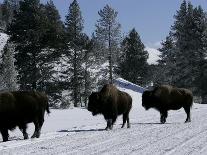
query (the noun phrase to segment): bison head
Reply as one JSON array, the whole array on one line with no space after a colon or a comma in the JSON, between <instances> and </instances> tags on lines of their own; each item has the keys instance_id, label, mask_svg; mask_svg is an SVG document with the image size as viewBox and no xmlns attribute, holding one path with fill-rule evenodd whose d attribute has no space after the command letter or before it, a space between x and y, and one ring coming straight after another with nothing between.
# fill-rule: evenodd
<instances>
[{"instance_id":1,"label":"bison head","mask_svg":"<svg viewBox=\"0 0 207 155\"><path fill-rule=\"evenodd\" d=\"M92 114L93 116L98 114L101 113L100 96L98 92L93 92L89 97L88 107L88 111L92 112Z\"/></svg>"},{"instance_id":2,"label":"bison head","mask_svg":"<svg viewBox=\"0 0 207 155\"><path fill-rule=\"evenodd\" d=\"M154 101L153 98L153 92L151 91L144 91L142 95L142 106L147 110L151 108L152 107L154 107L152 105Z\"/></svg>"}]
</instances>

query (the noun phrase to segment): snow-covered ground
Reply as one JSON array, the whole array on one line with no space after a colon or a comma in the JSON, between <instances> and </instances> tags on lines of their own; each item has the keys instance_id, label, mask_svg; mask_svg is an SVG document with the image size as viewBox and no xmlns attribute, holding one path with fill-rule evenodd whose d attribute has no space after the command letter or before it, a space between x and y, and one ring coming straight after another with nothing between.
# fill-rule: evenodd
<instances>
[{"instance_id":1,"label":"snow-covered ground","mask_svg":"<svg viewBox=\"0 0 207 155\"><path fill-rule=\"evenodd\" d=\"M148 155L155 154L178 154L182 155L187 154L207 154L207 148L207 106L195 104L192 109L192 123L184 123L186 115L183 109L176 111L170 111L166 124L159 124L159 113L154 110L145 111L141 104L141 94L127 89L119 88L129 93L133 99L133 107L130 114L131 128L129 129L125 128L121 129L122 117L119 117L115 125L113 130L109 131L102 130L107 126L102 116L93 116L85 109L76 109L76 108L65 110L51 110L52 112L49 116L46 115L41 137L38 139L33 139L23 140L23 136L18 129L10 133L10 141L4 143L0 141L0 154L4 155L17 154L21 155L28 154L39 154L43 155L50 154L87 154L98 154L96 155L105 154L150 154ZM34 128L33 125L29 125L29 133L31 137Z\"/></svg>"}]
</instances>

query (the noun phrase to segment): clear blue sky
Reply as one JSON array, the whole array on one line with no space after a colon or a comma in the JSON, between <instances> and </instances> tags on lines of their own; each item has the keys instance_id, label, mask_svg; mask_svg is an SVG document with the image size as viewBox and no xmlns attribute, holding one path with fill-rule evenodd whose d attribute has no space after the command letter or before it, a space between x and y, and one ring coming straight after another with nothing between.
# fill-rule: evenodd
<instances>
[{"instance_id":1,"label":"clear blue sky","mask_svg":"<svg viewBox=\"0 0 207 155\"><path fill-rule=\"evenodd\" d=\"M152 47L158 42L165 39L166 35L169 33L170 27L174 21L173 15L174 16L176 12L179 8L183 0L78 0L84 19L84 30L89 36L94 30L97 19L99 19L98 12L101 9L107 4L114 8L118 13L118 20L122 26L122 32L127 34L134 26L140 35L142 40L146 45ZM63 19L67 13L69 5L73 0L53 0L60 13ZM201 5L204 10L207 11L207 0L191 0L191 2L194 6Z\"/></svg>"},{"instance_id":2,"label":"clear blue sky","mask_svg":"<svg viewBox=\"0 0 207 155\"><path fill-rule=\"evenodd\" d=\"M122 32L126 34L133 28L136 28L141 37L142 41L148 46L152 46L158 42L165 39L166 35L169 33L170 27L174 21L173 15L174 16L176 12L179 8L183 0L78 0L82 13L84 20L84 30L89 36L94 30L97 19L99 19L98 12L101 9L107 4L114 8L118 13L118 20L122 26ZM68 11L69 5L73 0L53 0L60 13L63 20ZM207 0L190 0L193 5L196 6L201 5L204 10L207 11ZM41 0L42 2L46 2L48 0Z\"/></svg>"}]
</instances>

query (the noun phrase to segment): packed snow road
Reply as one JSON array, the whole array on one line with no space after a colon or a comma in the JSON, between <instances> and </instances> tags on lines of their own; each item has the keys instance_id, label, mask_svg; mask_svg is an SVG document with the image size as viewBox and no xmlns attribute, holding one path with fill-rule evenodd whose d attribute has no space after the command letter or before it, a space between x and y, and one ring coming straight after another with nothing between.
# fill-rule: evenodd
<instances>
[{"instance_id":1,"label":"packed snow road","mask_svg":"<svg viewBox=\"0 0 207 155\"><path fill-rule=\"evenodd\" d=\"M207 154L207 105L202 105L194 104L192 111L192 123L184 123L186 115L183 109L176 111L170 111L166 124L159 124L159 113L154 110L145 111L141 106L141 95L135 92L129 90L125 90L133 97L133 108L130 114L131 128L129 129L125 128L121 129L122 117L119 117L112 131L107 131L103 130L106 124L102 116L92 117L88 111L84 109L56 110L52 110L51 116L46 116L45 124L44 124L41 137L37 139L22 140L24 139L18 130L10 133L11 136L10 141L4 143L0 142L0 154L17 154L21 155L26 154L69 154L116 154L167 154L165 155L174 154L178 154L182 155L187 154ZM32 133L33 127L30 124L29 129L30 136Z\"/></svg>"}]
</instances>

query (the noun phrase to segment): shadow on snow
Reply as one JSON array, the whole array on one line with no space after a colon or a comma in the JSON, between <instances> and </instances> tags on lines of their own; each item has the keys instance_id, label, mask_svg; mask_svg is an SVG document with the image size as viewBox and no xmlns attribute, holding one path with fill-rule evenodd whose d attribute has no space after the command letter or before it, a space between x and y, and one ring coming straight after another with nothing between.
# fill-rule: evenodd
<instances>
[{"instance_id":1,"label":"shadow on snow","mask_svg":"<svg viewBox=\"0 0 207 155\"><path fill-rule=\"evenodd\" d=\"M105 129L77 129L73 130L61 130L57 132L69 132L67 133L74 132L88 132L101 131L105 131Z\"/></svg>"}]
</instances>

